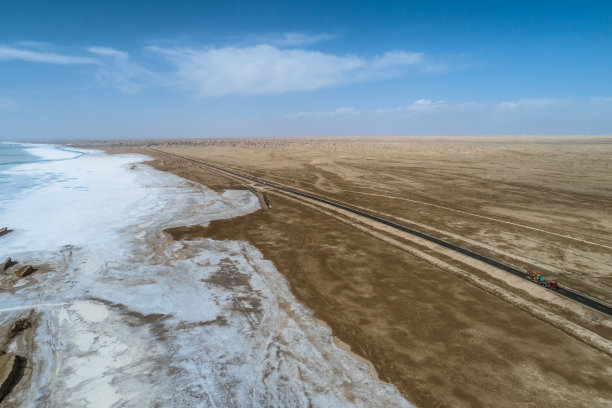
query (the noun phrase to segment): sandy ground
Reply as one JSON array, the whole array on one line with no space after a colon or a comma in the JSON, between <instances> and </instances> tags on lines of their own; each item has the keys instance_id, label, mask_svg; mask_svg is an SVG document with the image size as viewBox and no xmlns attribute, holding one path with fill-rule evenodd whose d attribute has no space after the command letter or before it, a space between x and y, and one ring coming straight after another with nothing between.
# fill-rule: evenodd
<instances>
[{"instance_id":1,"label":"sandy ground","mask_svg":"<svg viewBox=\"0 0 612 408\"><path fill-rule=\"evenodd\" d=\"M612 139L592 139L585 142L568 139L465 139L393 139L378 141L365 139L326 141L321 139L275 142L220 144L192 147L167 145L164 150L225 164L257 176L280 182L409 221L436 229L437 235L520 266L533 268L572 287L612 302L612 168Z\"/></svg>"},{"instance_id":2,"label":"sandy ground","mask_svg":"<svg viewBox=\"0 0 612 408\"><path fill-rule=\"evenodd\" d=\"M461 279L353 227L280 195L268 194L272 208L230 220L214 221L206 228L190 225L168 231L175 239L238 239L250 242L286 276L295 295L357 353L373 363L381 379L391 382L412 402L420 406L607 406L611 400L612 359L548 324ZM207 161L375 211L477 251L526 269L535 269L567 285L608 301L612 300L612 238L609 233L612 220L612 139L528 138L358 139L243 140L156 142L158 149ZM156 159L150 165L218 189L240 187L240 183L184 161L125 144L110 149L145 152ZM597 322L580 322L610 341L610 319L599 316Z\"/></svg>"}]
</instances>

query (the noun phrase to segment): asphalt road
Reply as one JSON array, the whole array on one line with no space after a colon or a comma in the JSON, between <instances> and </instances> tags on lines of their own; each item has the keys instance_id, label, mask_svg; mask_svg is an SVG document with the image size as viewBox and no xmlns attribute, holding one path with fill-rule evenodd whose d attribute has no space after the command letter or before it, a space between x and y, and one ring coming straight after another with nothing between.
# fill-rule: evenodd
<instances>
[{"instance_id":1,"label":"asphalt road","mask_svg":"<svg viewBox=\"0 0 612 408\"><path fill-rule=\"evenodd\" d=\"M432 236L362 211L316 196L293 190L254 178L201 161L166 152L154 148L148 147L154 151L186 160L256 183L275 189L306 198L332 206L358 215L421 238L485 263L499 269L520 277L526 278L528 273L514 267L484 256L469 250ZM601 301L558 284L558 290L553 292L570 299L610 316L612 316L612 307Z\"/></svg>"}]
</instances>

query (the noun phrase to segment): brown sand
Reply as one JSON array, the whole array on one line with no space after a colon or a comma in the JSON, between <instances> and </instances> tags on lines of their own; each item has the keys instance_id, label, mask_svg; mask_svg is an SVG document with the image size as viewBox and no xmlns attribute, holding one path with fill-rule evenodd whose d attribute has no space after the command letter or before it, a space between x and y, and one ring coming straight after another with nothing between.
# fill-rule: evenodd
<instances>
[{"instance_id":1,"label":"brown sand","mask_svg":"<svg viewBox=\"0 0 612 408\"><path fill-rule=\"evenodd\" d=\"M612 157L612 138L581 141L562 139L464 139L393 139L378 141L365 139L328 141L318 139L310 140L230 143L198 146L173 145L163 146L163 150L226 165L266 179L287 184L342 201L429 226L454 235L436 234L454 242L516 265L534 269L577 289L612 302ZM455 236L468 237L471 241L459 240Z\"/></svg>"},{"instance_id":2,"label":"brown sand","mask_svg":"<svg viewBox=\"0 0 612 408\"><path fill-rule=\"evenodd\" d=\"M182 227L168 231L176 240L207 236L217 239L239 239L251 242L287 277L296 296L332 328L334 334L358 354L372 362L381 379L391 382L411 401L421 406L607 406L612 399L612 359L548 324L453 275L347 224L277 194L267 195L272 208L230 220L214 221L207 227ZM543 141L494 139L386 140L318 140L235 141L188 145L156 146L165 150L217 163L354 204L414 221L474 241L474 249L523 266L505 253L552 267L546 274L598 296L610 299L610 235L612 199L610 166L611 140L580 142L557 139ZM241 184L191 163L148 151L156 159L151 165L217 189L235 188ZM122 151L136 151L123 145ZM493 251L477 244L493 246Z\"/></svg>"}]
</instances>

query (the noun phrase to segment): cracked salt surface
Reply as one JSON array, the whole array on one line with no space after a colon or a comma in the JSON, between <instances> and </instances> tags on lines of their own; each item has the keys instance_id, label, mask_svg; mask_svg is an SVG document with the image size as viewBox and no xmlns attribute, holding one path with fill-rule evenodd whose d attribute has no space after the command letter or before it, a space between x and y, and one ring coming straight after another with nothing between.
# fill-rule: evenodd
<instances>
[{"instance_id":1,"label":"cracked salt surface","mask_svg":"<svg viewBox=\"0 0 612 408\"><path fill-rule=\"evenodd\" d=\"M110 156L93 151L71 159L22 165L10 171L45 174L53 180L0 207L0 222L10 221L16 233L6 236L0 254L50 265L52 271L28 276L34 284L0 293L0 321L5 322L33 309L39 314L30 382L26 388L6 400L23 406L101 407L124 406L202 406L221 407L278 406L410 406L392 387L372 379L368 365L355 359L334 344L329 330L317 324L310 311L295 300L283 276L253 247L246 242L203 239L176 243L162 232L166 227L207 223L211 220L241 215L259 209L257 197L246 191L227 191L220 195L204 187L142 165L130 166L145 159L141 156Z\"/></svg>"}]
</instances>

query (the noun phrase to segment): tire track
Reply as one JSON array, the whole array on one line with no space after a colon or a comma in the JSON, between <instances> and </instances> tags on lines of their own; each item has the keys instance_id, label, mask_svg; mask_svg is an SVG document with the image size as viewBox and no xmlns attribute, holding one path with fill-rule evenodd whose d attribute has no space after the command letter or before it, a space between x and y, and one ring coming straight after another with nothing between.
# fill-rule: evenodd
<instances>
[{"instance_id":1,"label":"tire track","mask_svg":"<svg viewBox=\"0 0 612 408\"><path fill-rule=\"evenodd\" d=\"M242 179L246 180L297 196L302 197L335 207L401 231L405 232L459 253L509 273L523 278L527 278L527 273L514 267L484 256L467 249L455 245L443 240L393 222L339 203L323 198L308 194L254 178L201 161L178 155L150 147L148 149L181 159L190 161ZM604 302L566 287L559 284L558 289L555 293L559 294L607 315L612 317L612 307Z\"/></svg>"}]
</instances>

